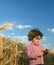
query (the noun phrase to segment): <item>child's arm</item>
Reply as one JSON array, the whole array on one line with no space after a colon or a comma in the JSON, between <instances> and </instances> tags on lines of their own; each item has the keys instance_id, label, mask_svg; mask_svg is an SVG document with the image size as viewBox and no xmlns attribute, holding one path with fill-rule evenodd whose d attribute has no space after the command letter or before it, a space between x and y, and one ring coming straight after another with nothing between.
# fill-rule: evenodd
<instances>
[{"instance_id":1,"label":"child's arm","mask_svg":"<svg viewBox=\"0 0 54 65\"><path fill-rule=\"evenodd\" d=\"M41 52L36 55L39 57L43 56L43 52Z\"/></svg>"}]
</instances>

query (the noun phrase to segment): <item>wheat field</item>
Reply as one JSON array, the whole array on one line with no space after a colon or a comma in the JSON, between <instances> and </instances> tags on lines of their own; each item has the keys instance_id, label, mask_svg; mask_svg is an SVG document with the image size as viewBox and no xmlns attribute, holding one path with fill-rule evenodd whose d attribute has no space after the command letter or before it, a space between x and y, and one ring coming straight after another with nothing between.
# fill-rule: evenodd
<instances>
[{"instance_id":1,"label":"wheat field","mask_svg":"<svg viewBox=\"0 0 54 65\"><path fill-rule=\"evenodd\" d=\"M11 40L10 38L6 37L1 37L0 35L0 65L29 65L29 60L25 52L26 52L26 46L28 46L24 43L21 43L15 40ZM45 56L44 57L45 65L54 65L54 50L49 50L49 53Z\"/></svg>"}]
</instances>

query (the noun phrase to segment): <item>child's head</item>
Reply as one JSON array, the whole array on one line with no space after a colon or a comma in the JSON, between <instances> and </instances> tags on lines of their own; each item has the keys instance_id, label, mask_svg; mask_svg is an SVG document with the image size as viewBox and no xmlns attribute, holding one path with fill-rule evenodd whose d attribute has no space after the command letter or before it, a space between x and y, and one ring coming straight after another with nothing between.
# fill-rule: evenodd
<instances>
[{"instance_id":1,"label":"child's head","mask_svg":"<svg viewBox=\"0 0 54 65\"><path fill-rule=\"evenodd\" d=\"M42 32L37 28L35 29L33 29L29 31L28 36L28 40L31 41L35 38L39 38L38 37L42 38L43 36Z\"/></svg>"}]
</instances>

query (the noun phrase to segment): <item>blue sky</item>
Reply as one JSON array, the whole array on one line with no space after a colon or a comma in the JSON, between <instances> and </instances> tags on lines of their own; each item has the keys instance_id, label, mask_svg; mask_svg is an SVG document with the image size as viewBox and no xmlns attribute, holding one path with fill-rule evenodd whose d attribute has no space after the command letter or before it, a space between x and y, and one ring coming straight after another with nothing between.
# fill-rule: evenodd
<instances>
[{"instance_id":1,"label":"blue sky","mask_svg":"<svg viewBox=\"0 0 54 65\"><path fill-rule=\"evenodd\" d=\"M10 36L12 38L17 38L22 41L25 42L27 42L27 35L29 31L30 30L34 28L39 28L42 32L44 35L43 40L42 38L41 43L44 47L53 48L54 48L54 0L0 0L0 25L1 25L5 23L13 23L14 25L14 26L9 28L5 30L0 31L0 34Z\"/></svg>"}]
</instances>

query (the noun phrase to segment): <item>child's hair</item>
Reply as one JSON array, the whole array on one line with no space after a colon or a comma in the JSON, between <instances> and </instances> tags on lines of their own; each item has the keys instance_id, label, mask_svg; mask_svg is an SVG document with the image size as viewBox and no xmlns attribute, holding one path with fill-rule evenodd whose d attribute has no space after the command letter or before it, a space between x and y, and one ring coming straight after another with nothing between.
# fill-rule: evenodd
<instances>
[{"instance_id":1,"label":"child's hair","mask_svg":"<svg viewBox=\"0 0 54 65\"><path fill-rule=\"evenodd\" d=\"M28 35L28 39L29 41L33 40L33 38L37 37L39 35L42 39L43 35L42 32L40 32L39 28L35 28L37 29L33 29L29 31Z\"/></svg>"}]
</instances>

